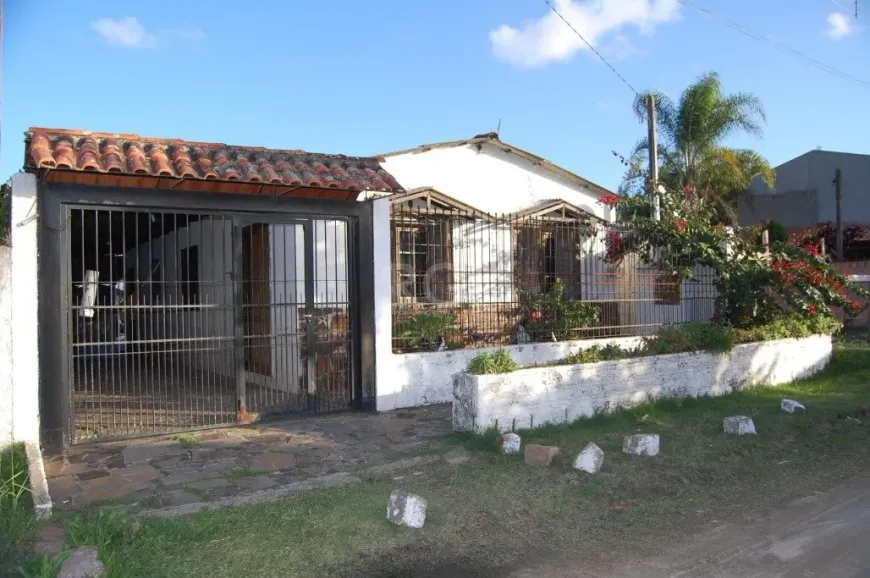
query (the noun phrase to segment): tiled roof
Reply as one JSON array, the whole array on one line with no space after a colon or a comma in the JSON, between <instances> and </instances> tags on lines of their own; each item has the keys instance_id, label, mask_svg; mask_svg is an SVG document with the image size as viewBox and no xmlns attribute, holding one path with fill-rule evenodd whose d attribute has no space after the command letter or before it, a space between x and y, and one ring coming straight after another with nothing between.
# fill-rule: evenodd
<instances>
[{"instance_id":1,"label":"tiled roof","mask_svg":"<svg viewBox=\"0 0 870 578\"><path fill-rule=\"evenodd\" d=\"M306 152L301 150L282 150L168 139L148 138L133 134L112 134L75 130L32 128L26 133L24 169L45 168L107 174L178 178L198 180L240 182L269 185L279 185L348 190L403 191L398 182L380 166L378 159Z\"/></svg>"}]
</instances>

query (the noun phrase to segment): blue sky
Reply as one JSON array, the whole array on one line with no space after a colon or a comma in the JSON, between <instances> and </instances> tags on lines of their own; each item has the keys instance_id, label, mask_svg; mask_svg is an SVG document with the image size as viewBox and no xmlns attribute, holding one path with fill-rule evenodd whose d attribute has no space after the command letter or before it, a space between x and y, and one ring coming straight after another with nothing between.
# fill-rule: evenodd
<instances>
[{"instance_id":1,"label":"blue sky","mask_svg":"<svg viewBox=\"0 0 870 578\"><path fill-rule=\"evenodd\" d=\"M3 48L1 177L5 179L23 165L23 132L30 126L47 126L359 155L369 155L494 130L501 118L503 138L612 189L618 186L623 170L609 151L627 152L645 130L631 115L632 93L553 16L543 0L353 0L226 2L105 2L5 0ZM752 91L762 98L769 116L764 139L735 139L731 145L755 147L776 165L816 147L870 154L870 88L846 82L750 38L674 0L554 1L637 89L658 89L674 96L705 70L719 71L727 91ZM687 0L870 82L870 0L860 0L858 20L850 17L852 0Z\"/></svg>"}]
</instances>

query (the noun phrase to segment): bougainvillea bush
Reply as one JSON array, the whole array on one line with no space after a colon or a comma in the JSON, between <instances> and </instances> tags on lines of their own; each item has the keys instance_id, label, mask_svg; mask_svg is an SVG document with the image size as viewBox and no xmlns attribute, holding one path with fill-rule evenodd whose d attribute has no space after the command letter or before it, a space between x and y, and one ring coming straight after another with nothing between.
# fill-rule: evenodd
<instances>
[{"instance_id":1,"label":"bougainvillea bush","mask_svg":"<svg viewBox=\"0 0 870 578\"><path fill-rule=\"evenodd\" d=\"M605 237L605 261L616 263L628 252L636 252L641 258L680 280L690 278L696 266L708 266L716 273L719 295L712 321L737 328L755 327L796 313L808 316L833 317L832 308L840 307L849 315L858 315L865 306L848 296L868 297L867 291L849 280L828 263L810 243L775 240L765 247L755 229L735 230L718 223L716 212L688 187L681 191L669 191L659 195L661 219L656 220L647 216L652 214L652 202L647 196L604 198L599 202L618 207L620 215L635 215Z\"/></svg>"}]
</instances>

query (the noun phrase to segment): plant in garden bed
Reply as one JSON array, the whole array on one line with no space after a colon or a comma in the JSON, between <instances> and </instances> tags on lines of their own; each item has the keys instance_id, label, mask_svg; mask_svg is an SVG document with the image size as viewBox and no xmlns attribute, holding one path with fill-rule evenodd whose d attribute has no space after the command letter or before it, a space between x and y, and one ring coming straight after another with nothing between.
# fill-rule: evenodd
<instances>
[{"instance_id":1,"label":"plant in garden bed","mask_svg":"<svg viewBox=\"0 0 870 578\"><path fill-rule=\"evenodd\" d=\"M619 346L615 344L609 344L604 346L594 345L590 347L578 350L578 351L565 357L563 361L564 364L573 364L596 363L602 361L616 360L631 357L635 352L623 349Z\"/></svg>"},{"instance_id":2,"label":"plant in garden bed","mask_svg":"<svg viewBox=\"0 0 870 578\"><path fill-rule=\"evenodd\" d=\"M694 322L662 329L656 336L645 339L641 350L644 355L658 355L697 351L708 351L712 353L723 353L731 350L735 342L735 331L731 327L715 324Z\"/></svg>"},{"instance_id":3,"label":"plant in garden bed","mask_svg":"<svg viewBox=\"0 0 870 578\"><path fill-rule=\"evenodd\" d=\"M394 337L401 340L403 348L414 349L427 347L434 348L438 343L439 338L444 337L456 324L457 318L453 313L430 312L421 312L409 318L399 321L394 325L393 332Z\"/></svg>"},{"instance_id":4,"label":"plant in garden bed","mask_svg":"<svg viewBox=\"0 0 870 578\"><path fill-rule=\"evenodd\" d=\"M523 292L520 296L520 311L524 326L533 341L560 340L578 338L578 330L596 325L600 317L599 305L570 299L565 296L565 282L561 279L556 279L552 286L547 292L541 293Z\"/></svg>"},{"instance_id":5,"label":"plant in garden bed","mask_svg":"<svg viewBox=\"0 0 870 578\"><path fill-rule=\"evenodd\" d=\"M506 350L501 349L491 353L481 353L470 360L467 370L471 375L482 375L508 373L518 370L518 365Z\"/></svg>"}]
</instances>

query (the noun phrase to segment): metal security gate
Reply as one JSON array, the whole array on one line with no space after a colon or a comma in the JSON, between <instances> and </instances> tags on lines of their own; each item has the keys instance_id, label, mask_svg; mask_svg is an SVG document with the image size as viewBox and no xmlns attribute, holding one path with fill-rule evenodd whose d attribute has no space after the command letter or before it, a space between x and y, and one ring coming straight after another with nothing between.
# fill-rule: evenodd
<instances>
[{"instance_id":1,"label":"metal security gate","mask_svg":"<svg viewBox=\"0 0 870 578\"><path fill-rule=\"evenodd\" d=\"M295 412L332 411L362 406L358 370L358 319L354 304L358 302L358 220L352 216L310 216L281 213L257 214L63 205L63 291L62 304L66 333L63 338L67 376L68 439L74 442L155 434L247 422Z\"/></svg>"}]
</instances>

